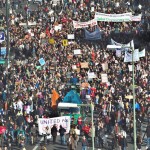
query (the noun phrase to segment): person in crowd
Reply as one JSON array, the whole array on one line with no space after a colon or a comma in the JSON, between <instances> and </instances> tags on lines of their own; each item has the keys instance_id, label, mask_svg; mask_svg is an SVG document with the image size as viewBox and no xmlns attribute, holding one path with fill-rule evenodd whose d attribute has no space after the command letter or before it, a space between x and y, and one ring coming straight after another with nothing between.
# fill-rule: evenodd
<instances>
[{"instance_id":1,"label":"person in crowd","mask_svg":"<svg viewBox=\"0 0 150 150\"><path fill-rule=\"evenodd\" d=\"M73 136L70 134L68 139L67 142L68 150L75 150L75 142L73 141L75 141Z\"/></svg>"},{"instance_id":2,"label":"person in crowd","mask_svg":"<svg viewBox=\"0 0 150 150\"><path fill-rule=\"evenodd\" d=\"M56 142L57 134L58 131L56 125L57 124L53 125L53 127L51 129L51 134L53 138L53 144L57 143Z\"/></svg>"},{"instance_id":3,"label":"person in crowd","mask_svg":"<svg viewBox=\"0 0 150 150\"><path fill-rule=\"evenodd\" d=\"M83 136L82 139L81 143L82 145L82 150L87 150L88 146L88 142L85 136Z\"/></svg>"},{"instance_id":4,"label":"person in crowd","mask_svg":"<svg viewBox=\"0 0 150 150\"><path fill-rule=\"evenodd\" d=\"M60 136L61 144L65 144L65 137L66 129L61 126L63 125L60 125L60 129L59 130Z\"/></svg>"}]
</instances>

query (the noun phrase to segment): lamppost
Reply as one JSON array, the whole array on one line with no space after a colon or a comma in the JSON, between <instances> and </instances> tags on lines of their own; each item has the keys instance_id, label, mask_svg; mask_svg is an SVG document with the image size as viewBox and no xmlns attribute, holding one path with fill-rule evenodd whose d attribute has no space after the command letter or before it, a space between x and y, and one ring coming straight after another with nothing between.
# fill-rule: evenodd
<instances>
[{"instance_id":1,"label":"lamppost","mask_svg":"<svg viewBox=\"0 0 150 150\"><path fill-rule=\"evenodd\" d=\"M135 96L136 98L135 91L135 80L134 67L135 69L134 64L134 51L133 44L132 46L130 41L130 46L123 46L111 45L107 45L107 49L115 49L120 48L118 49L125 48L130 48L132 51L132 87L133 101L133 124L134 132L133 130L134 136L134 150L136 150L136 146L137 148L136 143L137 136L136 133L136 118L135 103Z\"/></svg>"}]
</instances>

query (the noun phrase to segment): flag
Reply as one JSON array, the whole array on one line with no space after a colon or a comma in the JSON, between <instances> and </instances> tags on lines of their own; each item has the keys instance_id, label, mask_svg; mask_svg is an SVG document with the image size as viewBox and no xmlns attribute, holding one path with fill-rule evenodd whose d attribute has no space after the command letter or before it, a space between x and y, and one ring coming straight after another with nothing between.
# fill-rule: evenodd
<instances>
[{"instance_id":1,"label":"flag","mask_svg":"<svg viewBox=\"0 0 150 150\"><path fill-rule=\"evenodd\" d=\"M139 52L139 57L145 57L145 49L143 49L143 50Z\"/></svg>"},{"instance_id":2,"label":"flag","mask_svg":"<svg viewBox=\"0 0 150 150\"><path fill-rule=\"evenodd\" d=\"M56 108L57 104L56 102L60 96L59 95L56 91L57 90L52 90L51 104L51 106L54 110Z\"/></svg>"},{"instance_id":3,"label":"flag","mask_svg":"<svg viewBox=\"0 0 150 150\"><path fill-rule=\"evenodd\" d=\"M125 51L124 62L132 62L132 53L130 53L127 51ZM133 61L139 61L139 49L135 49L133 55Z\"/></svg>"}]
</instances>

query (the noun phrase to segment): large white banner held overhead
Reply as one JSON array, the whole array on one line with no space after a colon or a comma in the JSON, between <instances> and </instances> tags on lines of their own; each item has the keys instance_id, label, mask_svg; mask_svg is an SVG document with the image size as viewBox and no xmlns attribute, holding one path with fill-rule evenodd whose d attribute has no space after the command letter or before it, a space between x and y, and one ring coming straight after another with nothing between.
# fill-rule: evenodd
<instances>
[{"instance_id":1,"label":"large white banner held overhead","mask_svg":"<svg viewBox=\"0 0 150 150\"><path fill-rule=\"evenodd\" d=\"M124 22L137 21L141 21L141 15L137 16L133 16L132 13L128 13L116 14L108 14L96 12L95 14L95 18L97 21L112 22Z\"/></svg>"},{"instance_id":2,"label":"large white banner held overhead","mask_svg":"<svg viewBox=\"0 0 150 150\"><path fill-rule=\"evenodd\" d=\"M86 22L74 21L73 20L73 24L74 28L78 29L79 28L84 28L89 26L89 25L93 27L93 26L97 25L97 21L94 19L91 20Z\"/></svg>"},{"instance_id":3,"label":"large white banner held overhead","mask_svg":"<svg viewBox=\"0 0 150 150\"><path fill-rule=\"evenodd\" d=\"M69 133L70 129L70 124L71 120L70 116L61 116L63 117L48 118L39 118L38 121L39 134L42 135L42 134L46 134L46 132L45 128L48 127L49 127L50 131L51 129L55 123L56 127L57 125L57 130L59 130L61 124L62 126L62 127L66 129L66 133Z\"/></svg>"}]
</instances>

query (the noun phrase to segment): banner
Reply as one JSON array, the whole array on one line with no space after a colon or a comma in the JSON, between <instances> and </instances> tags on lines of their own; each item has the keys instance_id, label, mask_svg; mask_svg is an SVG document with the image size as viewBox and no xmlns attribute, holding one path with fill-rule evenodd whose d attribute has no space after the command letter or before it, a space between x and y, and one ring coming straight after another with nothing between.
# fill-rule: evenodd
<instances>
[{"instance_id":1,"label":"banner","mask_svg":"<svg viewBox=\"0 0 150 150\"><path fill-rule=\"evenodd\" d=\"M132 16L132 21L139 21L140 23L141 19L141 14L137 16Z\"/></svg>"},{"instance_id":2,"label":"banner","mask_svg":"<svg viewBox=\"0 0 150 150\"><path fill-rule=\"evenodd\" d=\"M96 25L97 25L97 21L95 19L85 22L73 21L73 24L74 28L78 29L79 28L85 28L89 26L90 25L92 27Z\"/></svg>"},{"instance_id":3,"label":"banner","mask_svg":"<svg viewBox=\"0 0 150 150\"><path fill-rule=\"evenodd\" d=\"M101 33L99 28L98 27L94 30L96 31L90 32L89 31L85 29L85 39L88 40L97 40L101 39Z\"/></svg>"},{"instance_id":4,"label":"banner","mask_svg":"<svg viewBox=\"0 0 150 150\"><path fill-rule=\"evenodd\" d=\"M143 50L139 52L139 57L145 57L145 49L143 49Z\"/></svg>"},{"instance_id":5,"label":"banner","mask_svg":"<svg viewBox=\"0 0 150 150\"><path fill-rule=\"evenodd\" d=\"M38 121L39 134L42 135L42 134L46 134L46 132L45 128L48 127L49 127L50 131L54 124L56 125L58 131L60 129L60 125L62 125L62 127L66 129L66 133L69 133L70 129L70 124L71 120L70 116L61 116L63 117L48 118L39 118ZM60 132L56 133L59 134L59 133Z\"/></svg>"},{"instance_id":6,"label":"banner","mask_svg":"<svg viewBox=\"0 0 150 150\"><path fill-rule=\"evenodd\" d=\"M130 43L132 42L130 42L126 44L119 43L115 41L112 39L111 40L111 44L114 45L124 47L130 47ZM132 39L132 41L133 41L133 40Z\"/></svg>"},{"instance_id":7,"label":"banner","mask_svg":"<svg viewBox=\"0 0 150 150\"><path fill-rule=\"evenodd\" d=\"M124 62L132 62L132 53L130 53L127 51L125 51ZM135 49L133 55L133 61L139 61L139 49Z\"/></svg>"},{"instance_id":8,"label":"banner","mask_svg":"<svg viewBox=\"0 0 150 150\"><path fill-rule=\"evenodd\" d=\"M128 22L132 21L132 13L128 13L118 14L108 14L96 12L95 14L95 18L97 21L112 22Z\"/></svg>"}]
</instances>

